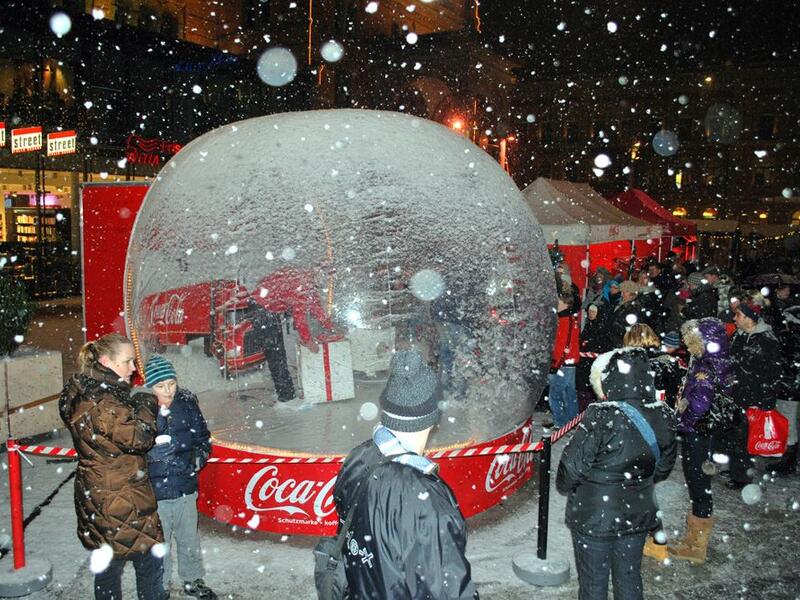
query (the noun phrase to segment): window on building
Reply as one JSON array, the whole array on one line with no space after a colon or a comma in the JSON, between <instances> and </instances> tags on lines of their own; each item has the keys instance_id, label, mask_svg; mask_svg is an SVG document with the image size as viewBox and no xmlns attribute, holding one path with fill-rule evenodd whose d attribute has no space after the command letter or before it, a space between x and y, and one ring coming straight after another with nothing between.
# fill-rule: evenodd
<instances>
[{"instance_id":1,"label":"window on building","mask_svg":"<svg viewBox=\"0 0 800 600\"><path fill-rule=\"evenodd\" d=\"M244 5L244 13L246 25L253 26L268 25L270 20L270 3L262 0L245 0Z\"/></svg>"},{"instance_id":2,"label":"window on building","mask_svg":"<svg viewBox=\"0 0 800 600\"><path fill-rule=\"evenodd\" d=\"M754 186L758 187L762 187L767 186L771 184L772 176L772 169L768 167L761 166L752 168L752 181Z\"/></svg>"},{"instance_id":3,"label":"window on building","mask_svg":"<svg viewBox=\"0 0 800 600\"><path fill-rule=\"evenodd\" d=\"M679 142L683 143L693 139L694 121L690 118L680 118L676 124L676 133L678 136Z\"/></svg>"},{"instance_id":4,"label":"window on building","mask_svg":"<svg viewBox=\"0 0 800 600\"><path fill-rule=\"evenodd\" d=\"M712 186L721 185L723 177L723 172L721 167L716 166L712 166L707 168L703 174L703 180L707 186Z\"/></svg>"},{"instance_id":5,"label":"window on building","mask_svg":"<svg viewBox=\"0 0 800 600\"><path fill-rule=\"evenodd\" d=\"M542 144L552 144L555 140L555 126L551 123L542 123L540 131L541 131L541 136L540 134Z\"/></svg>"},{"instance_id":6,"label":"window on building","mask_svg":"<svg viewBox=\"0 0 800 600\"><path fill-rule=\"evenodd\" d=\"M758 127L757 131L758 139L765 140L774 139L777 134L777 117L774 115L760 115L758 122Z\"/></svg>"}]
</instances>

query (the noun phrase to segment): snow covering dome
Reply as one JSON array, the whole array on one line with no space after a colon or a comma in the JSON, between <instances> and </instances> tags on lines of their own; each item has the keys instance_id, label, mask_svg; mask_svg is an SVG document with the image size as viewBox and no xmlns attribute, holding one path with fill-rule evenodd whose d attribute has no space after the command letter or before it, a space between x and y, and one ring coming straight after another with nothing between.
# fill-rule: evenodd
<instances>
[{"instance_id":1,"label":"snow covering dome","mask_svg":"<svg viewBox=\"0 0 800 600\"><path fill-rule=\"evenodd\" d=\"M359 110L328 110L265 116L221 127L191 142L166 164L150 188L135 224L129 249L126 279L126 320L142 360L159 351L175 364L180 385L198 393L216 442L248 447L341 454L368 437L379 416L379 397L387 379L390 359L394 351L415 346L439 377L443 387L442 418L431 442L439 447L488 441L514 428L527 417L545 382L554 327L555 286L542 232L511 178L481 149L437 123L397 113ZM279 344L274 332L266 335L260 315L268 314L267 322L279 323L294 388L306 403L299 407L275 402L274 382L264 362L264 343Z\"/></svg>"}]
</instances>

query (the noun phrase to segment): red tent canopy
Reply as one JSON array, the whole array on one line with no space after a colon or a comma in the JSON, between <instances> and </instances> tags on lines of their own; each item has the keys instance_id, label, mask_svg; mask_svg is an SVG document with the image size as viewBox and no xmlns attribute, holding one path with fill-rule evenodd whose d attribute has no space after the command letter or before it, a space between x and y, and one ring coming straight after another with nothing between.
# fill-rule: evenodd
<instances>
[{"instance_id":1,"label":"red tent canopy","mask_svg":"<svg viewBox=\"0 0 800 600\"><path fill-rule=\"evenodd\" d=\"M607 200L612 204L631 215L651 223L661 223L667 227L671 236L697 236L697 226L689 221L679 219L673 215L642 190L631 188Z\"/></svg>"}]
</instances>

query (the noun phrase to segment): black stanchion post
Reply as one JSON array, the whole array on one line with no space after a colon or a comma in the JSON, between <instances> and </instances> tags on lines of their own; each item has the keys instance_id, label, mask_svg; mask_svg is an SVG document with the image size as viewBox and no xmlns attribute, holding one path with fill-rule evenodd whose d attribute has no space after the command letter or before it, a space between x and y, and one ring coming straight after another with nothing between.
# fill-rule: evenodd
<instances>
[{"instance_id":1,"label":"black stanchion post","mask_svg":"<svg viewBox=\"0 0 800 600\"><path fill-rule=\"evenodd\" d=\"M546 560L547 556L548 523L549 519L549 502L551 455L552 445L550 436L543 437L543 448L540 454L538 479L539 487L538 526L537 549L537 557L541 560Z\"/></svg>"},{"instance_id":2,"label":"black stanchion post","mask_svg":"<svg viewBox=\"0 0 800 600\"><path fill-rule=\"evenodd\" d=\"M558 557L548 560L547 555L548 522L549 518L549 498L552 440L550 436L544 436L542 440L542 449L539 453L538 470L538 521L537 550L536 554L523 552L516 554L512 562L512 568L517 577L529 584L537 586L560 586L569 580L570 568L568 560Z\"/></svg>"}]
</instances>

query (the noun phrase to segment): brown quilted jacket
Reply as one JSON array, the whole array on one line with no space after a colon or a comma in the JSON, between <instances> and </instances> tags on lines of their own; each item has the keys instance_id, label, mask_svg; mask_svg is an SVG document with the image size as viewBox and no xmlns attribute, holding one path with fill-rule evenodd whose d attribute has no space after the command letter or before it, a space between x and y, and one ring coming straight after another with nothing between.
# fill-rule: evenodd
<instances>
[{"instance_id":1,"label":"brown quilted jacket","mask_svg":"<svg viewBox=\"0 0 800 600\"><path fill-rule=\"evenodd\" d=\"M145 454L153 445L156 432L156 400L151 394L138 394L131 398L129 384L122 382L114 372L98 364L86 375L75 375L66 384L59 400L60 414L71 434L79 459L75 481L75 501L78 537L86 549L94 550L106 543L111 547L115 558L129 559L133 554L146 552L155 544L163 541L155 496L149 480Z\"/></svg>"}]
</instances>

